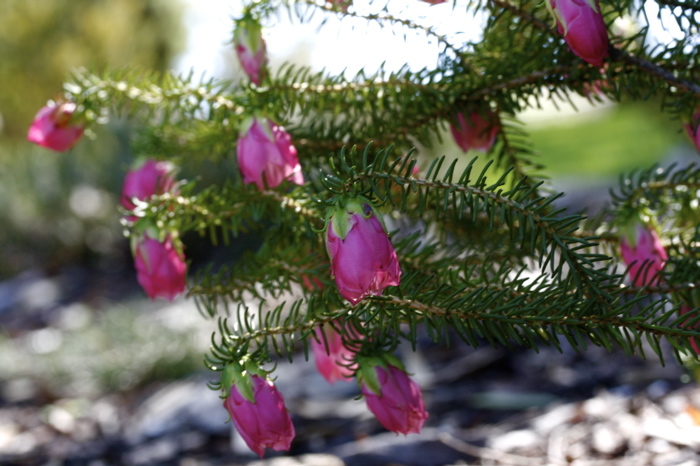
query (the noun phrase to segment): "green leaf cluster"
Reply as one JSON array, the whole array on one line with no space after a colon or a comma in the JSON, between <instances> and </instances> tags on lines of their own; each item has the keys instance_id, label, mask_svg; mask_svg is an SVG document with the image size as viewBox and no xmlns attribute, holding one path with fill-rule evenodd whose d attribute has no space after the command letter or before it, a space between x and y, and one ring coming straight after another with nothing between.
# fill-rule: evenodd
<instances>
[{"instance_id":1,"label":"green leaf cluster","mask_svg":"<svg viewBox=\"0 0 700 466\"><path fill-rule=\"evenodd\" d=\"M306 352L314 328L343 318L358 330L358 354L368 356L394 350L400 344L416 345L421 326L434 341L447 343L455 337L470 345L488 344L532 348L569 345L582 351L590 344L642 355L647 347L663 358L662 341L669 341L676 355L693 353L688 338L700 335L693 327L700 317L678 316L679 305L700 306L691 292L698 280L694 259L697 252L698 170L694 168L649 169L623 178L606 214L591 220L558 207L562 193L552 192L539 173L535 150L516 114L547 99L568 100L575 94L614 101L655 99L672 118L688 118L699 105L697 44L691 33L668 45L647 46L645 25L629 35L613 35L606 67L600 70L576 58L556 31L544 5L534 1L483 0L470 5L488 18L482 42L453 43L429 26L395 17L379 5L373 14L347 13L355 18L422 31L442 44L438 65L419 70L331 75L292 65L282 67L261 85L220 81L196 82L193 77L125 71L98 73L78 71L64 90L91 122L99 123L104 116L117 113L139 123L132 147L137 155L169 159L181 164L204 160L215 163L232 162L243 120L259 113L286 127L297 149L307 183L262 190L244 184L236 169L225 172L226 182L204 185L191 180L176 193L151 198L144 220L181 233L193 231L217 241L235 241L243 233L255 235L261 245L234 264L204 268L191 278L188 292L205 316L218 319L207 364L216 371L245 358L264 364L277 356L292 359L301 347ZM401 284L352 306L339 296L330 273L323 235L326 208L347 195L366 197L382 213L403 270ZM630 287L618 254L617 220L632 211L641 212L661 229L670 258L657 287ZM412 149L417 144L430 148L460 113L477 108L497 112L500 131L495 147L481 158L470 158L464 169L445 157L427 160ZM252 3L246 12L263 22L280 7L299 20L338 10L309 1ZM600 6L610 30L621 14L644 14L644 5L622 0L603 1ZM659 6L695 31L698 3L659 2Z\"/></svg>"}]
</instances>

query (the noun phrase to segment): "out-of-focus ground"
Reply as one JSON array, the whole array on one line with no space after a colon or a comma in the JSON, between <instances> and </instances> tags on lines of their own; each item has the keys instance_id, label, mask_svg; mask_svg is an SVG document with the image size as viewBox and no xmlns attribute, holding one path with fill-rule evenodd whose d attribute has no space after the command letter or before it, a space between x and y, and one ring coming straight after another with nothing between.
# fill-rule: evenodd
<instances>
[{"instance_id":1,"label":"out-of-focus ground","mask_svg":"<svg viewBox=\"0 0 700 466\"><path fill-rule=\"evenodd\" d=\"M423 336L416 352L405 349L398 354L421 386L430 416L420 435L399 436L385 431L357 398L359 390L355 382L327 384L301 353L293 362L277 361L276 384L284 395L298 434L289 453L283 455L268 450L264 463L251 453L231 426L218 394L205 386L214 377L201 367L201 356L206 350L214 323L201 317L192 302L151 303L141 299L128 299L97 310L80 300L62 303L63 277L24 276L2 285L19 292L11 310L4 310L1 323L7 335L0 341L0 465L68 464L73 465L253 465L410 465L421 466L457 464L537 465L541 464L614 465L691 465L700 463L700 390L678 363L669 358L665 366L647 349L648 360L594 347L580 354L570 350L562 341L563 352L544 347L537 353L517 348L469 347L459 342L448 348L434 345ZM53 299L41 302L31 297L41 288L53 292Z\"/></svg>"},{"instance_id":2,"label":"out-of-focus ground","mask_svg":"<svg viewBox=\"0 0 700 466\"><path fill-rule=\"evenodd\" d=\"M179 56L178 68L188 69L178 51L184 37L173 18L183 18L160 2L96 2L89 8L77 0L53 2L49 12L41 0L6 0L0 6L0 44L23 44L24 49L2 49L0 111L5 122L0 143L0 360L0 465L51 465L198 465L259 464L230 426L218 395L205 386L213 377L201 363L216 323L201 316L190 301L148 302L135 280L128 246L122 235L117 206L122 177L132 160L128 126L118 121L98 130L69 153L55 154L22 141L34 111L57 94L69 66L124 66L165 67ZM700 463L700 391L685 370L669 355L665 366L649 351L647 360L593 347L582 353L543 348L537 353L516 348L469 347L457 341L451 348L437 347L425 337L414 354L407 350L399 354L422 387L430 417L421 435L399 436L384 431L367 410L354 383L327 384L316 372L312 361L278 362L276 376L298 431L288 459L270 450L265 464L347 465L548 464L609 465L691 465ZM564 201L572 210L599 209L619 173L657 163L690 163L697 156L682 133L680 123L657 111L656 103L616 106L596 102L592 108L581 98L578 117L547 111L522 115L554 189L567 189ZM446 134L443 142L420 156L463 157ZM208 246L192 241L188 247L205 263L212 255ZM207 18L207 9L184 10L188 28L196 17ZM103 31L104 18L112 18L110 36L97 40ZM132 29L143 23L154 37L134 34ZM298 51L296 59L318 60ZM221 73L236 74L224 64ZM235 14L236 2L224 9ZM14 17L13 28L1 26Z\"/></svg>"}]
</instances>

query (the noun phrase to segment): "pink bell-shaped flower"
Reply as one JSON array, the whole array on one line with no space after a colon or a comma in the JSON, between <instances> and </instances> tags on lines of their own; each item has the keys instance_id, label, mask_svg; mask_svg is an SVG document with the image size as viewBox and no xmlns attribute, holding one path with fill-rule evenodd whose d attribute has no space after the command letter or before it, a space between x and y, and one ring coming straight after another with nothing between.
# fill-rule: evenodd
<instances>
[{"instance_id":1,"label":"pink bell-shaped flower","mask_svg":"<svg viewBox=\"0 0 700 466\"><path fill-rule=\"evenodd\" d=\"M76 107L75 103L69 102L64 102L57 104L50 104L40 109L36 115L28 131L27 140L55 151L65 151L73 147L82 136L84 129L81 125L71 124L72 115Z\"/></svg>"},{"instance_id":2,"label":"pink bell-shaped flower","mask_svg":"<svg viewBox=\"0 0 700 466\"><path fill-rule=\"evenodd\" d=\"M369 409L383 426L390 431L403 434L418 433L429 416L425 408L420 387L405 372L396 360L395 364L384 362L371 362L365 360L360 363L361 371L360 377L361 389Z\"/></svg>"},{"instance_id":3,"label":"pink bell-shaped flower","mask_svg":"<svg viewBox=\"0 0 700 466\"><path fill-rule=\"evenodd\" d=\"M602 66L604 60L608 53L608 33L597 0L547 0L548 7L555 17L559 33L561 33L572 51L583 60L595 66Z\"/></svg>"},{"instance_id":4,"label":"pink bell-shaped flower","mask_svg":"<svg viewBox=\"0 0 700 466\"><path fill-rule=\"evenodd\" d=\"M272 382L263 375L247 373L243 374L237 369L237 374L231 377L233 383L224 387L229 389L224 401L224 406L229 413L234 424L244 440L251 450L263 457L265 448L271 448L278 451L283 450L288 450L295 435L295 430L281 394Z\"/></svg>"},{"instance_id":5,"label":"pink bell-shaped flower","mask_svg":"<svg viewBox=\"0 0 700 466\"><path fill-rule=\"evenodd\" d=\"M132 201L135 199L142 201L146 200L152 196L165 193L173 189L175 181L172 175L174 167L170 162L164 161L158 161L151 159L147 159L136 164L134 168L128 171L124 179L123 187L120 202L123 207L129 210L133 210L136 206Z\"/></svg>"},{"instance_id":6,"label":"pink bell-shaped flower","mask_svg":"<svg viewBox=\"0 0 700 466\"><path fill-rule=\"evenodd\" d=\"M686 123L684 126L688 135L695 146L698 152L700 152L700 110L693 115L692 123Z\"/></svg>"},{"instance_id":7,"label":"pink bell-shaped flower","mask_svg":"<svg viewBox=\"0 0 700 466\"><path fill-rule=\"evenodd\" d=\"M266 43L262 36L262 28L259 22L253 18L245 17L237 22L233 37L234 47L237 55L242 67L253 83L260 85L267 73L267 64L268 60L266 52Z\"/></svg>"},{"instance_id":8,"label":"pink bell-shaped flower","mask_svg":"<svg viewBox=\"0 0 700 466\"><path fill-rule=\"evenodd\" d=\"M316 366L319 372L329 383L334 384L337 380L348 381L354 374L357 367L353 362L355 352L347 345L342 336L331 324L325 324L314 329L315 338L311 338L311 346L315 359ZM356 334L350 325L344 325L344 331L349 332L356 338ZM341 325L341 322L335 322L335 325Z\"/></svg>"},{"instance_id":9,"label":"pink bell-shaped flower","mask_svg":"<svg viewBox=\"0 0 700 466\"><path fill-rule=\"evenodd\" d=\"M180 244L175 244L171 236L167 235L163 241L151 237L145 232L134 237L133 246L135 265L137 272L137 280L152 300L158 297L171 301L179 294L184 291L186 284L186 265Z\"/></svg>"},{"instance_id":10,"label":"pink bell-shaped flower","mask_svg":"<svg viewBox=\"0 0 700 466\"><path fill-rule=\"evenodd\" d=\"M367 201L362 199L352 199L343 206L339 205L331 210L326 221L327 227L325 241L326 247L331 263L331 273L334 278L340 295L354 305L369 295L380 295L387 286L399 286L401 271L396 253L382 223L377 214Z\"/></svg>"},{"instance_id":11,"label":"pink bell-shaped flower","mask_svg":"<svg viewBox=\"0 0 700 466\"><path fill-rule=\"evenodd\" d=\"M622 258L627 266L629 275L633 282L634 286L640 287L657 285L659 281L659 273L663 268L668 258L667 254L655 229L638 221L633 220L623 228L620 242Z\"/></svg>"},{"instance_id":12,"label":"pink bell-shaped flower","mask_svg":"<svg viewBox=\"0 0 700 466\"><path fill-rule=\"evenodd\" d=\"M269 188L274 188L285 180L289 180L298 185L304 185L304 180L296 149L292 144L290 135L280 126L265 118L254 118L245 125L247 129L244 136L239 137L237 148L237 157L239 168L243 176L244 183L255 183L259 190L264 190L263 176Z\"/></svg>"},{"instance_id":13,"label":"pink bell-shaped flower","mask_svg":"<svg viewBox=\"0 0 700 466\"><path fill-rule=\"evenodd\" d=\"M488 152L494 144L496 137L500 130L496 115L489 111L483 115L478 111L472 111L466 114L462 112L457 114L457 125L451 124L450 129L454 139L457 144L465 153L471 150L476 150L484 152Z\"/></svg>"}]
</instances>

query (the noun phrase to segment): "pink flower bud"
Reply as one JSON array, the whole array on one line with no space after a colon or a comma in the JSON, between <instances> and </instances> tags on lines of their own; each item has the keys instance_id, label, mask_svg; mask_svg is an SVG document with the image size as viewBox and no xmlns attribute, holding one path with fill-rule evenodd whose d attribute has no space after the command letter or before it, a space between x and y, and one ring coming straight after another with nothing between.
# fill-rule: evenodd
<instances>
[{"instance_id":1,"label":"pink flower bud","mask_svg":"<svg viewBox=\"0 0 700 466\"><path fill-rule=\"evenodd\" d=\"M340 295L354 305L369 295L381 295L386 286L399 286L401 273L396 253L381 222L373 208L368 203L353 199L344 206L334 209L327 219L327 230L325 240L326 248L331 261L331 273L335 279Z\"/></svg>"},{"instance_id":2,"label":"pink flower bud","mask_svg":"<svg viewBox=\"0 0 700 466\"><path fill-rule=\"evenodd\" d=\"M597 0L547 0L548 6L556 19L558 30L563 36L573 53L594 66L602 66L604 58L608 55L608 33Z\"/></svg>"},{"instance_id":3,"label":"pink flower bud","mask_svg":"<svg viewBox=\"0 0 700 466\"><path fill-rule=\"evenodd\" d=\"M283 398L272 382L258 375L251 375L253 401L249 400L237 389L236 385L231 386L229 394L224 401L224 405L239 432L248 446L261 457L263 457L265 447L279 451L288 450L295 435L295 430L288 412L285 406Z\"/></svg>"},{"instance_id":4,"label":"pink flower bud","mask_svg":"<svg viewBox=\"0 0 700 466\"><path fill-rule=\"evenodd\" d=\"M237 148L237 158L240 170L243 175L244 183L255 183L259 190L264 190L263 175L269 188L274 188L287 179L299 185L305 184L296 149L292 144L290 135L280 126L268 119L260 118L254 118L244 136L239 137Z\"/></svg>"},{"instance_id":5,"label":"pink flower bud","mask_svg":"<svg viewBox=\"0 0 700 466\"><path fill-rule=\"evenodd\" d=\"M131 200L136 199L143 201L146 200L152 196L165 193L171 190L175 186L175 181L172 175L174 168L170 162L148 159L132 170L128 171L124 179L123 187L120 202L123 207L129 210L133 210L136 206Z\"/></svg>"},{"instance_id":6,"label":"pink flower bud","mask_svg":"<svg viewBox=\"0 0 700 466\"><path fill-rule=\"evenodd\" d=\"M700 355L700 345L699 345L696 337L691 337L691 338L690 342L691 346L697 355ZM684 315L692 311L694 309L690 306L688 305L681 305L680 310L680 315ZM684 327L686 326L685 324Z\"/></svg>"},{"instance_id":7,"label":"pink flower bud","mask_svg":"<svg viewBox=\"0 0 700 466\"><path fill-rule=\"evenodd\" d=\"M700 152L700 111L697 111L693 116L691 123L686 123L684 126L688 135L694 144L698 152Z\"/></svg>"},{"instance_id":8,"label":"pink flower bud","mask_svg":"<svg viewBox=\"0 0 700 466\"><path fill-rule=\"evenodd\" d=\"M453 137L458 146L466 153L470 150L477 150L487 152L491 149L500 130L496 115L489 111L483 116L479 111L472 111L466 115L461 112L457 114L457 119L458 127L453 124L450 127Z\"/></svg>"},{"instance_id":9,"label":"pink flower bud","mask_svg":"<svg viewBox=\"0 0 700 466\"><path fill-rule=\"evenodd\" d=\"M667 254L656 231L652 227L644 225L640 223L636 223L625 229L621 239L621 254L624 261L629 268L628 273L633 282L634 286L640 287L647 286L653 286L658 284L659 279L658 274L663 268L668 258Z\"/></svg>"},{"instance_id":10,"label":"pink flower bud","mask_svg":"<svg viewBox=\"0 0 700 466\"><path fill-rule=\"evenodd\" d=\"M436 5L439 4L444 3L448 0L422 0L423 2L428 3L432 5Z\"/></svg>"},{"instance_id":11,"label":"pink flower bud","mask_svg":"<svg viewBox=\"0 0 700 466\"><path fill-rule=\"evenodd\" d=\"M185 289L186 281L186 264L182 252L174 246L172 238L168 235L162 243L145 233L135 240L134 256L138 282L152 300L158 297L168 300L172 300Z\"/></svg>"},{"instance_id":12,"label":"pink flower bud","mask_svg":"<svg viewBox=\"0 0 700 466\"><path fill-rule=\"evenodd\" d=\"M354 374L357 366L353 362L355 352L346 345L341 334L335 330L333 326L327 324L318 327L314 329L315 337L311 339L311 346L314 354L316 366L320 374L331 384L338 380L349 381ZM343 327L346 332L354 332L351 326L347 325ZM354 339L358 337L352 333ZM341 325L337 321L335 325Z\"/></svg>"},{"instance_id":13,"label":"pink flower bud","mask_svg":"<svg viewBox=\"0 0 700 466\"><path fill-rule=\"evenodd\" d=\"M419 433L428 416L424 404L420 387L402 370L392 365L382 366L377 364L374 368L376 373L376 380L380 389L376 391L369 387L373 384L363 380L361 389L369 409L383 426L392 432L405 434L412 433Z\"/></svg>"},{"instance_id":14,"label":"pink flower bud","mask_svg":"<svg viewBox=\"0 0 700 466\"><path fill-rule=\"evenodd\" d=\"M233 38L235 50L242 67L253 83L259 85L266 75L267 58L266 49L266 44L262 36L262 29L259 22L250 18L244 18L237 23Z\"/></svg>"},{"instance_id":15,"label":"pink flower bud","mask_svg":"<svg viewBox=\"0 0 700 466\"><path fill-rule=\"evenodd\" d=\"M42 146L59 152L67 150L74 146L83 134L84 128L78 125L71 125L72 114L75 110L76 106L73 102L66 102L56 105L48 105L40 109L36 115L28 131L27 140Z\"/></svg>"}]
</instances>

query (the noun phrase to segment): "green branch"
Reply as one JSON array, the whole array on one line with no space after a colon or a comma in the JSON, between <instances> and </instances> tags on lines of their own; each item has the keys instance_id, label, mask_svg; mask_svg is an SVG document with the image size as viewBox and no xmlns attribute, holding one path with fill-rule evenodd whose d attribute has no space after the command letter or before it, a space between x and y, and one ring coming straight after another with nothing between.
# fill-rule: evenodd
<instances>
[{"instance_id":1,"label":"green branch","mask_svg":"<svg viewBox=\"0 0 700 466\"><path fill-rule=\"evenodd\" d=\"M609 44L608 52L611 60L625 63L633 65L649 74L661 79L683 91L700 96L700 85L694 83L679 77L652 62L615 47ZM488 0L498 8L502 8L523 19L539 29L561 39L561 36L557 30L545 22L522 9L508 0Z\"/></svg>"},{"instance_id":2,"label":"green branch","mask_svg":"<svg viewBox=\"0 0 700 466\"><path fill-rule=\"evenodd\" d=\"M550 263L552 273L556 275L563 274L562 266L565 262L574 271L573 277L580 294L585 287L591 290L591 295L600 300L606 301L611 297L599 287L597 280L608 276L599 269L592 268L593 262L610 259L606 256L591 254L579 254L576 250L596 246L590 241L598 238L576 238L571 233L584 218L576 215L560 218L556 216L557 212L540 215L540 211L550 204L551 199L539 198L523 204L518 200L528 195L537 185L528 187L521 184L506 192L499 189L503 180L487 187L483 174L474 186L467 185L469 176L462 175L463 183L453 183L446 181L436 181L436 173L432 180L408 177L368 170L367 172L361 172L345 181L345 190L350 191L355 184L359 184L363 181L370 181L374 194L381 199L392 199L388 194L377 193L379 182L385 182L391 185L409 186L405 193L417 193L419 206L424 204L430 189L445 193L435 195L435 209L446 211L448 205L470 206L473 216L480 210L486 210L492 223L498 217L512 228L520 229L520 236L524 238L524 230L528 225L533 231L533 246L537 245L536 240L538 230L543 233L540 253L547 254L549 247L557 249L560 255L558 267L555 263L553 251L544 262L543 269ZM511 218L510 213L519 213L522 222ZM449 197L459 195L459 200L448 201ZM458 209L454 214L458 217L462 215L462 210Z\"/></svg>"}]
</instances>

